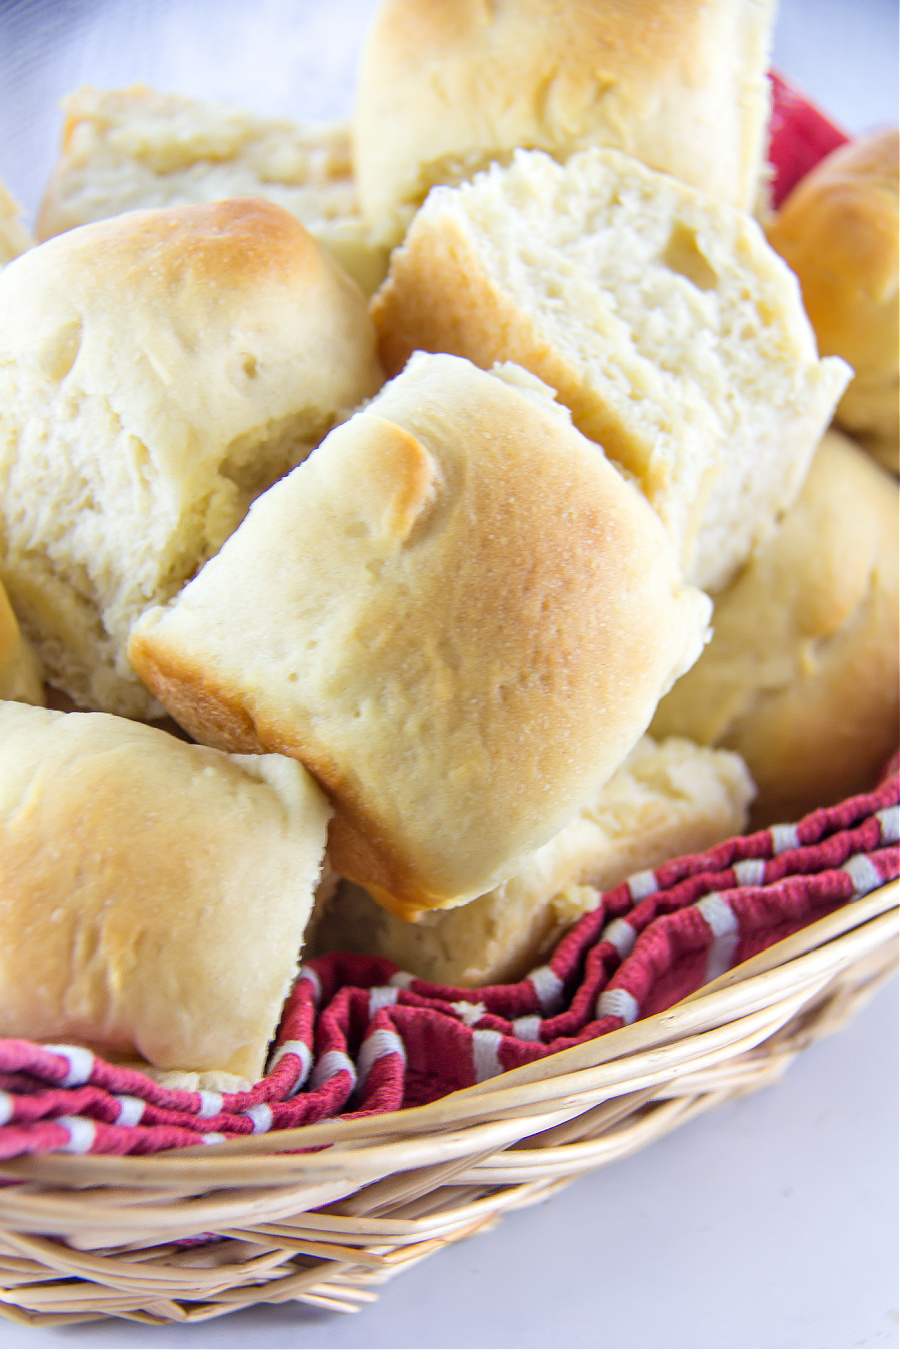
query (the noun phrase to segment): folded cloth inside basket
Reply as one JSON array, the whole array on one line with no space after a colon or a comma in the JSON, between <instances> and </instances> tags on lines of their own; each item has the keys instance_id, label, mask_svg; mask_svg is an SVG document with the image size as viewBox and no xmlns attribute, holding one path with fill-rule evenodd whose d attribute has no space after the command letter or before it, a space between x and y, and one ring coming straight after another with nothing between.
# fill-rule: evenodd
<instances>
[{"instance_id":1,"label":"folded cloth inside basket","mask_svg":"<svg viewBox=\"0 0 900 1350\"><path fill-rule=\"evenodd\" d=\"M78 1046L43 1046L20 1040L0 1040L0 1158L56 1152L142 1154L304 1125L340 1114L373 1114L414 1106L593 1038L669 1007L708 981L811 923L900 875L900 778L895 765L877 790L812 813L799 822L731 839L704 853L675 859L609 890L561 942L548 962L518 983L465 991L416 980L385 959L331 955L304 966L287 1002L267 1076L249 1091L226 1093L168 1088L133 1069L108 1064Z\"/></svg>"}]
</instances>

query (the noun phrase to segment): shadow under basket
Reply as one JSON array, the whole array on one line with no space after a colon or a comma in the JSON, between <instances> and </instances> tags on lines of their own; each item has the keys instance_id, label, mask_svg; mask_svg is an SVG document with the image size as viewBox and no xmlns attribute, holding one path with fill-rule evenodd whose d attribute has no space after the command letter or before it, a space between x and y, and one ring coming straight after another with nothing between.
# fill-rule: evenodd
<instances>
[{"instance_id":1,"label":"shadow under basket","mask_svg":"<svg viewBox=\"0 0 900 1350\"><path fill-rule=\"evenodd\" d=\"M256 1305L296 1301L347 1313L375 1300L375 1287L441 1247L494 1225L504 1213L543 1200L580 1174L632 1154L702 1112L776 1081L799 1050L846 1024L896 967L900 882L892 881L787 937L657 1014L421 1106L374 1116L330 1119L312 1125L224 1142L213 1149L181 1148L146 1157L48 1155L20 1157L0 1164L0 1298L5 1316L28 1325L53 1325L113 1316L150 1324L197 1322Z\"/></svg>"}]
</instances>

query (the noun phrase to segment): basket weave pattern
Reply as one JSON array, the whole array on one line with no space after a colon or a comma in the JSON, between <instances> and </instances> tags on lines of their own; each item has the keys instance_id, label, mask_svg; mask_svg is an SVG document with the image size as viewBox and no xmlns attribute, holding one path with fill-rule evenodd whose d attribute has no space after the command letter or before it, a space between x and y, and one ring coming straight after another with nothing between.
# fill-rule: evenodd
<instances>
[{"instance_id":1,"label":"basket weave pattern","mask_svg":"<svg viewBox=\"0 0 900 1350\"><path fill-rule=\"evenodd\" d=\"M205 1320L250 1305L297 1300L336 1311L354 1311L375 1297L374 1287L444 1245L493 1225L504 1212L542 1200L579 1174L631 1154L705 1110L775 1081L802 1047L843 1025L896 967L900 883L893 881L814 922L698 989L671 1008L424 1105L399 1112L330 1119L302 1127L222 1142L215 1149L175 1149L150 1157L56 1154L17 1157L0 1165L9 1183L0 1193L0 1281L5 1315L30 1324L55 1324L111 1315L154 1324Z\"/></svg>"}]
</instances>

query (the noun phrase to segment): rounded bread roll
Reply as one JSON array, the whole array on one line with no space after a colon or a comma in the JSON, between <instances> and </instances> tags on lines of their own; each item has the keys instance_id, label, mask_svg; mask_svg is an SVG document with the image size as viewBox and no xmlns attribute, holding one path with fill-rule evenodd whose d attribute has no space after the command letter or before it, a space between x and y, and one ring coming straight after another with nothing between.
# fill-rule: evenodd
<instances>
[{"instance_id":1,"label":"rounded bread roll","mask_svg":"<svg viewBox=\"0 0 900 1350\"><path fill-rule=\"evenodd\" d=\"M616 151L592 149L572 156L563 167L543 153L519 151L509 167L496 166L460 188L436 188L418 214L372 305L383 361L393 374L416 348L460 354L487 369L497 360L515 360L555 388L581 430L636 476L674 541L687 578L707 590L721 589L798 493L809 461L850 373L840 360L820 362L795 279L749 217Z\"/></svg>"},{"instance_id":2,"label":"rounded bread roll","mask_svg":"<svg viewBox=\"0 0 900 1350\"><path fill-rule=\"evenodd\" d=\"M895 127L849 143L825 158L791 192L769 232L770 241L799 277L805 307L817 336L820 353L842 355L856 372L837 409L836 419L845 430L858 437L886 467L897 473L900 438L900 306L898 300L898 160L900 156L900 134Z\"/></svg>"},{"instance_id":3,"label":"rounded bread roll","mask_svg":"<svg viewBox=\"0 0 900 1350\"><path fill-rule=\"evenodd\" d=\"M752 819L759 825L795 820L805 813L871 787L898 742L898 484L846 438L829 431L819 448L800 496L777 533L714 604L712 641L696 664L663 699L651 726L654 736L683 735L704 744L725 746L742 754L759 789Z\"/></svg>"},{"instance_id":4,"label":"rounded bread roll","mask_svg":"<svg viewBox=\"0 0 900 1350\"><path fill-rule=\"evenodd\" d=\"M85 707L139 717L153 712L153 702L133 672L123 651L131 625L143 608L168 598L223 544L257 494L303 459L333 424L382 383L372 329L361 292L286 211L263 200L238 201L133 214L76 229L36 247L3 270L0 281L0 574L22 623L44 661L49 681Z\"/></svg>"},{"instance_id":5,"label":"rounded bread roll","mask_svg":"<svg viewBox=\"0 0 900 1350\"><path fill-rule=\"evenodd\" d=\"M354 154L362 211L378 238L393 246L401 240L411 216L435 183L460 183L494 160L507 161L515 147L539 148L561 159L590 145L614 146L737 207L751 208L761 174L770 101L767 65L774 4L767 0L553 0L382 0L363 50L354 123Z\"/></svg>"},{"instance_id":6,"label":"rounded bread roll","mask_svg":"<svg viewBox=\"0 0 900 1350\"><path fill-rule=\"evenodd\" d=\"M80 89L64 101L65 118L60 155L52 174L38 215L37 234L40 241L76 226L134 210L217 201L237 197L264 197L291 212L368 295L381 283L387 268L387 249L374 244L358 210L348 124L307 126L280 119L259 117L241 109L201 101L136 85L116 90Z\"/></svg>"},{"instance_id":7,"label":"rounded bread roll","mask_svg":"<svg viewBox=\"0 0 900 1350\"><path fill-rule=\"evenodd\" d=\"M662 692L700 653L710 606L706 597L684 585L663 529L644 499L574 427L549 390L515 366L488 374L455 357L419 355L373 402L330 435L307 461L258 500L237 533L170 606L150 611L135 627L129 651L137 669L175 718L199 739L235 749L275 749L302 759L326 789L337 810L329 841L332 865L402 915L462 902L491 888L515 870L522 855L545 842L618 765L643 732Z\"/></svg>"},{"instance_id":8,"label":"rounded bread roll","mask_svg":"<svg viewBox=\"0 0 900 1350\"><path fill-rule=\"evenodd\" d=\"M253 1082L263 1074L266 1054L292 982L323 856L329 811L324 797L299 763L279 756L231 756L183 742L160 730L102 714L64 713L0 703L0 862L5 880L0 895L0 1036L79 1043L117 1058L138 1056L157 1069L228 1073Z\"/></svg>"}]
</instances>

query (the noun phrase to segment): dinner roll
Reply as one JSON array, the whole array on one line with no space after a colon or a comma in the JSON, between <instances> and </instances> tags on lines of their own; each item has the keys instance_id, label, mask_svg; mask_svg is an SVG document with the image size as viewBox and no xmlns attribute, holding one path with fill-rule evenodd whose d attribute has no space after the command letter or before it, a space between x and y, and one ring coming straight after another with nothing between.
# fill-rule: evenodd
<instances>
[{"instance_id":1,"label":"dinner roll","mask_svg":"<svg viewBox=\"0 0 900 1350\"><path fill-rule=\"evenodd\" d=\"M774 0L610 0L398 0L382 0L363 51L354 124L354 148L362 211L380 239L393 246L401 240L411 216L433 185L459 183L494 160L507 161L516 147L543 149L560 160L590 145L613 146L730 204L749 210L755 198L765 152L770 90L766 76Z\"/></svg>"},{"instance_id":2,"label":"dinner roll","mask_svg":"<svg viewBox=\"0 0 900 1350\"><path fill-rule=\"evenodd\" d=\"M27 638L22 634L2 584L0 584L0 700L15 700L42 706L46 701L41 666L38 658Z\"/></svg>"},{"instance_id":3,"label":"dinner roll","mask_svg":"<svg viewBox=\"0 0 900 1350\"><path fill-rule=\"evenodd\" d=\"M24 254L0 273L0 574L20 619L37 646L51 681L83 706L138 717L152 712L152 701L129 665L123 648L132 622L143 609L173 595L238 525L253 497L303 459L336 420L379 387L381 376L363 296L287 211L262 200L236 200L218 204L130 214L71 231Z\"/></svg>"},{"instance_id":4,"label":"dinner roll","mask_svg":"<svg viewBox=\"0 0 900 1350\"><path fill-rule=\"evenodd\" d=\"M32 246L34 242L29 232L21 220L21 209L0 179L0 268Z\"/></svg>"},{"instance_id":5,"label":"dinner roll","mask_svg":"<svg viewBox=\"0 0 900 1350\"><path fill-rule=\"evenodd\" d=\"M722 588L796 495L814 449L850 374L839 360L820 362L795 280L750 218L614 150L587 150L561 166L543 153L519 151L508 168L493 167L467 186L435 189L414 221L403 247L393 254L389 278L372 303L388 372L397 371L413 348L455 352L486 368L497 360L516 360L556 389L580 428L637 477L675 542L688 579L707 590Z\"/></svg>"},{"instance_id":6,"label":"dinner roll","mask_svg":"<svg viewBox=\"0 0 900 1350\"><path fill-rule=\"evenodd\" d=\"M324 850L328 813L326 800L300 765L280 756L230 756L183 742L157 729L102 714L59 713L8 702L0 706L0 860L5 882L0 892L0 1036L78 1043L115 1058L140 1058L159 1069L231 1074L252 1082L259 1078L293 978Z\"/></svg>"},{"instance_id":7,"label":"dinner roll","mask_svg":"<svg viewBox=\"0 0 900 1350\"><path fill-rule=\"evenodd\" d=\"M358 211L348 124L311 127L280 119L263 118L226 105L207 103L137 85L116 91L82 88L63 102L66 115L60 155L47 188L36 224L40 240L74 227L136 209L165 207L253 196L271 199L294 215L369 295L387 272L387 249L373 243Z\"/></svg>"},{"instance_id":8,"label":"dinner roll","mask_svg":"<svg viewBox=\"0 0 900 1350\"><path fill-rule=\"evenodd\" d=\"M838 407L836 420L848 431L860 438L885 466L898 472L898 424L900 420L900 384L898 380L898 166L900 138L896 127L853 142L831 153L792 191L769 232L770 241L798 275L806 308L823 354L840 354L856 372Z\"/></svg>"},{"instance_id":9,"label":"dinner roll","mask_svg":"<svg viewBox=\"0 0 900 1350\"><path fill-rule=\"evenodd\" d=\"M328 848L336 871L366 887L402 916L467 900L499 884L610 776L646 728L661 693L700 653L710 607L706 597L684 585L663 529L644 499L577 430L547 388L516 366L488 374L455 357L419 355L371 404L333 432L304 464L260 498L223 550L169 606L153 609L134 627L131 658L153 692L196 739L240 750L277 749L304 762L331 795L336 811Z\"/></svg>"},{"instance_id":10,"label":"dinner roll","mask_svg":"<svg viewBox=\"0 0 900 1350\"><path fill-rule=\"evenodd\" d=\"M307 938L312 952L347 951L383 956L420 978L453 986L471 987L520 980L548 953L571 925L596 906L600 892L673 857L704 850L744 829L754 789L743 761L735 754L701 748L675 737L658 744L644 736L615 774L546 844L524 859L515 875L489 893L460 908L429 913L412 923L399 919L374 902L363 889L346 883L322 907Z\"/></svg>"},{"instance_id":11,"label":"dinner roll","mask_svg":"<svg viewBox=\"0 0 900 1350\"><path fill-rule=\"evenodd\" d=\"M652 726L654 735L682 734L704 744L726 746L742 754L760 791L753 814L757 824L794 820L808 811L870 788L898 741L898 484L847 439L832 431L825 436L799 498L774 537L715 603L712 641L697 664L661 703Z\"/></svg>"}]
</instances>

